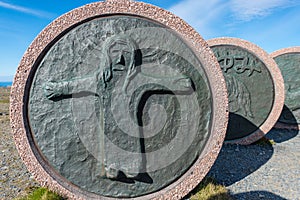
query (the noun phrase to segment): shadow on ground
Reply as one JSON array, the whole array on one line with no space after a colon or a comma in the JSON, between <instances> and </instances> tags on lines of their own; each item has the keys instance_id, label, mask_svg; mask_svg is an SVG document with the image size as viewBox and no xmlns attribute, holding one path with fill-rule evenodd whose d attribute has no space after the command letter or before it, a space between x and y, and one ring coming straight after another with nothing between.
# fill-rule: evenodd
<instances>
[{"instance_id":1,"label":"shadow on ground","mask_svg":"<svg viewBox=\"0 0 300 200\"><path fill-rule=\"evenodd\" d=\"M276 143L281 143L289 140L295 137L299 134L299 130L297 129L290 129L292 130L287 129L283 129L273 128L266 136L267 138L272 140Z\"/></svg>"},{"instance_id":2,"label":"shadow on ground","mask_svg":"<svg viewBox=\"0 0 300 200\"><path fill-rule=\"evenodd\" d=\"M212 167L208 175L216 179L218 183L225 185L226 187L231 185L243 179L260 168L263 165L271 158L274 152L273 146L269 140L272 140L276 143L281 143L289 140L295 137L299 134L299 130L277 129L273 128L266 136L267 139L263 140L265 142L258 142L247 146L231 144L224 144L218 157L215 163Z\"/></svg>"},{"instance_id":3,"label":"shadow on ground","mask_svg":"<svg viewBox=\"0 0 300 200\"><path fill-rule=\"evenodd\" d=\"M223 185L227 187L243 179L253 173L270 160L274 153L274 148L276 148L276 144L282 143L290 140L299 135L299 129L287 129L273 128L266 136L257 142L251 145L245 146L241 145L229 144L224 144L214 164L211 169L207 175L207 177L211 177L218 183ZM232 194L232 200L255 200L259 199L268 200L286 200L286 199L270 192L264 191L253 191L236 194ZM209 200L224 200L223 194L219 194L208 199ZM189 195L187 197L183 199L189 199Z\"/></svg>"},{"instance_id":4,"label":"shadow on ground","mask_svg":"<svg viewBox=\"0 0 300 200\"><path fill-rule=\"evenodd\" d=\"M243 179L258 169L268 161L272 157L274 150L271 144L265 143L261 144L255 144L246 146L230 144L224 144L215 163L208 174L208 176L213 177L217 182L226 186L226 187L231 185L238 181Z\"/></svg>"},{"instance_id":5,"label":"shadow on ground","mask_svg":"<svg viewBox=\"0 0 300 200\"><path fill-rule=\"evenodd\" d=\"M282 112L278 121L279 123L279 127L282 126L290 127L290 129L285 129L275 128L271 131L267 135L268 138L273 140L277 143L281 143L291 139L295 137L299 134L298 122L292 111L289 109L287 105L284 105ZM281 126L280 124L281 122Z\"/></svg>"},{"instance_id":6,"label":"shadow on ground","mask_svg":"<svg viewBox=\"0 0 300 200\"><path fill-rule=\"evenodd\" d=\"M252 192L247 192L233 195L232 198L235 200L260 200L258 199L265 200L286 200L288 199L279 196L275 194L265 191L250 191ZM208 200L214 200L214 198L212 198ZM217 199L216 197L215 199Z\"/></svg>"}]
</instances>

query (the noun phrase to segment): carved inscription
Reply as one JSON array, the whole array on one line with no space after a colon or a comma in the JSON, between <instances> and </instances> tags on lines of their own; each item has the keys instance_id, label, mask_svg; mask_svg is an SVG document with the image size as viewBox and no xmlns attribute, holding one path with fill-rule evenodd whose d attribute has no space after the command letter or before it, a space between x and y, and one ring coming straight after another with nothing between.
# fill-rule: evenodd
<instances>
[{"instance_id":1,"label":"carved inscription","mask_svg":"<svg viewBox=\"0 0 300 200\"><path fill-rule=\"evenodd\" d=\"M229 69L233 69L236 73L240 74L245 72L247 71L248 73L249 78L254 72L261 73L261 65L262 64L258 63L257 59L252 59L246 56L246 57L239 55L230 55L230 53L228 52L215 52L216 56L217 54L218 61L222 69L226 74Z\"/></svg>"}]
</instances>

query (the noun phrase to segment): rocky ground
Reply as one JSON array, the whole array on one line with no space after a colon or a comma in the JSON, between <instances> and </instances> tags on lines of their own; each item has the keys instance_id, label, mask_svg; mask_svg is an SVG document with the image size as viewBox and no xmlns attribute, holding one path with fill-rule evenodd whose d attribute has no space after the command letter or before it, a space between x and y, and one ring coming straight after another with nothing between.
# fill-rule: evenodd
<instances>
[{"instance_id":1,"label":"rocky ground","mask_svg":"<svg viewBox=\"0 0 300 200\"><path fill-rule=\"evenodd\" d=\"M17 152L12 136L9 120L9 88L0 88L0 159L0 199L7 200L24 194L26 190L33 186L37 185L28 172L25 166L21 160Z\"/></svg>"},{"instance_id":2,"label":"rocky ground","mask_svg":"<svg viewBox=\"0 0 300 200\"><path fill-rule=\"evenodd\" d=\"M224 145L219 156L211 170L208 176L212 176L220 183L225 185L235 199L240 200L300 200L300 135L298 130L277 129L273 129L265 136L275 142L273 144L266 142L247 146L233 145Z\"/></svg>"},{"instance_id":3,"label":"rocky ground","mask_svg":"<svg viewBox=\"0 0 300 200\"><path fill-rule=\"evenodd\" d=\"M230 191L233 198L237 200L300 200L300 135L298 130L292 130L274 129L266 136L275 142L275 144L265 142L247 146L233 145L224 145L215 164L209 172L208 176L213 177L220 183L225 185ZM17 152L12 138L11 129L9 123L9 88L0 88L0 183L0 199L8 200L24 194L28 188L38 185L27 171Z\"/></svg>"}]
</instances>

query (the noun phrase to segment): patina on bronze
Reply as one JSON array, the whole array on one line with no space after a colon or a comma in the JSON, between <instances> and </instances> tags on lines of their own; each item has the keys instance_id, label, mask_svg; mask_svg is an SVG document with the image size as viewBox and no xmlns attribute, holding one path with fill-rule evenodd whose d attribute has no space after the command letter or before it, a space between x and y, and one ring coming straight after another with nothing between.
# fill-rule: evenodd
<instances>
[{"instance_id":1,"label":"patina on bronze","mask_svg":"<svg viewBox=\"0 0 300 200\"><path fill-rule=\"evenodd\" d=\"M282 76L279 69L274 61L267 53L257 46L247 41L236 38L218 38L207 41L208 42L216 56L226 80L229 97L229 122L225 140L226 142L242 144L250 144L258 140L266 134L273 126L276 122L282 109L284 97Z\"/></svg>"},{"instance_id":2,"label":"patina on bronze","mask_svg":"<svg viewBox=\"0 0 300 200\"><path fill-rule=\"evenodd\" d=\"M280 69L282 73L285 84L285 105L283 109L277 124L276 123L276 127L281 127L299 129L300 127L300 89L299 87L300 83L300 79L299 75L300 71L300 47L290 47L275 51L271 55L274 59Z\"/></svg>"},{"instance_id":3,"label":"patina on bronze","mask_svg":"<svg viewBox=\"0 0 300 200\"><path fill-rule=\"evenodd\" d=\"M170 13L148 4L130 1L108 1L90 4L74 10L64 15L53 22L40 33L25 53L17 72L12 89L11 114L14 136L18 150L29 170L40 183L72 199L113 199L124 198L147 199L180 199L199 183L215 160L223 141L227 124L227 97L224 79L213 54L204 41L192 28Z\"/></svg>"}]
</instances>

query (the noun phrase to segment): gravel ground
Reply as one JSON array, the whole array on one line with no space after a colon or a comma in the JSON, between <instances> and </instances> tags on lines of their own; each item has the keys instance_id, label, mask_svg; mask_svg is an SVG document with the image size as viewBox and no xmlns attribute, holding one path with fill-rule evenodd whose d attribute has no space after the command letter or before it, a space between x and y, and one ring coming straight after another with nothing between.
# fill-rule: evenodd
<instances>
[{"instance_id":1,"label":"gravel ground","mask_svg":"<svg viewBox=\"0 0 300 200\"><path fill-rule=\"evenodd\" d=\"M24 195L26 190L33 186L37 186L37 183L34 181L21 160L16 149L12 136L9 119L9 96L10 88L0 88L0 159L0 200L7 200L15 198L15 197Z\"/></svg>"},{"instance_id":2,"label":"gravel ground","mask_svg":"<svg viewBox=\"0 0 300 200\"><path fill-rule=\"evenodd\" d=\"M218 158L208 175L215 178L218 182L225 185L232 195L234 199L239 200L300 200L300 192L299 188L300 184L300 135L297 131L293 131L274 129L266 136L276 142L276 145L264 144L258 144L246 146L236 145L224 145ZM26 168L20 159L17 152L12 138L7 116L0 116L0 157L2 158L0 164L0 199L6 200L23 195L26 189L33 186L38 186L27 171Z\"/></svg>"},{"instance_id":3,"label":"gravel ground","mask_svg":"<svg viewBox=\"0 0 300 200\"><path fill-rule=\"evenodd\" d=\"M257 200L261 199L266 200L300 200L300 135L298 130L274 129L268 133L266 137L273 140L277 144L256 144L247 146L235 145L224 145L218 158L208 175L213 177L220 183L225 185L235 199L240 200Z\"/></svg>"},{"instance_id":4,"label":"gravel ground","mask_svg":"<svg viewBox=\"0 0 300 200\"><path fill-rule=\"evenodd\" d=\"M238 145L224 145L218 158L207 176L213 177L220 183L225 185L236 200L300 200L300 136L299 131L280 129L273 129L267 134L267 138L274 140L277 143L273 145L267 143L244 146ZM27 189L33 186L38 186L26 169L17 152L12 138L11 129L9 124L8 103L0 103L0 196L0 200L9 200L23 195ZM3 100L3 90L0 90L0 100Z\"/></svg>"},{"instance_id":5,"label":"gravel ground","mask_svg":"<svg viewBox=\"0 0 300 200\"><path fill-rule=\"evenodd\" d=\"M1 157L0 164L0 200L8 200L18 196L24 195L26 190L33 186L37 186L37 185L28 172L25 166L21 160L16 149L14 142L12 138L11 129L9 123L9 117L8 112L2 110L0 117L0 159ZM3 104L0 108L2 108Z\"/></svg>"}]
</instances>

